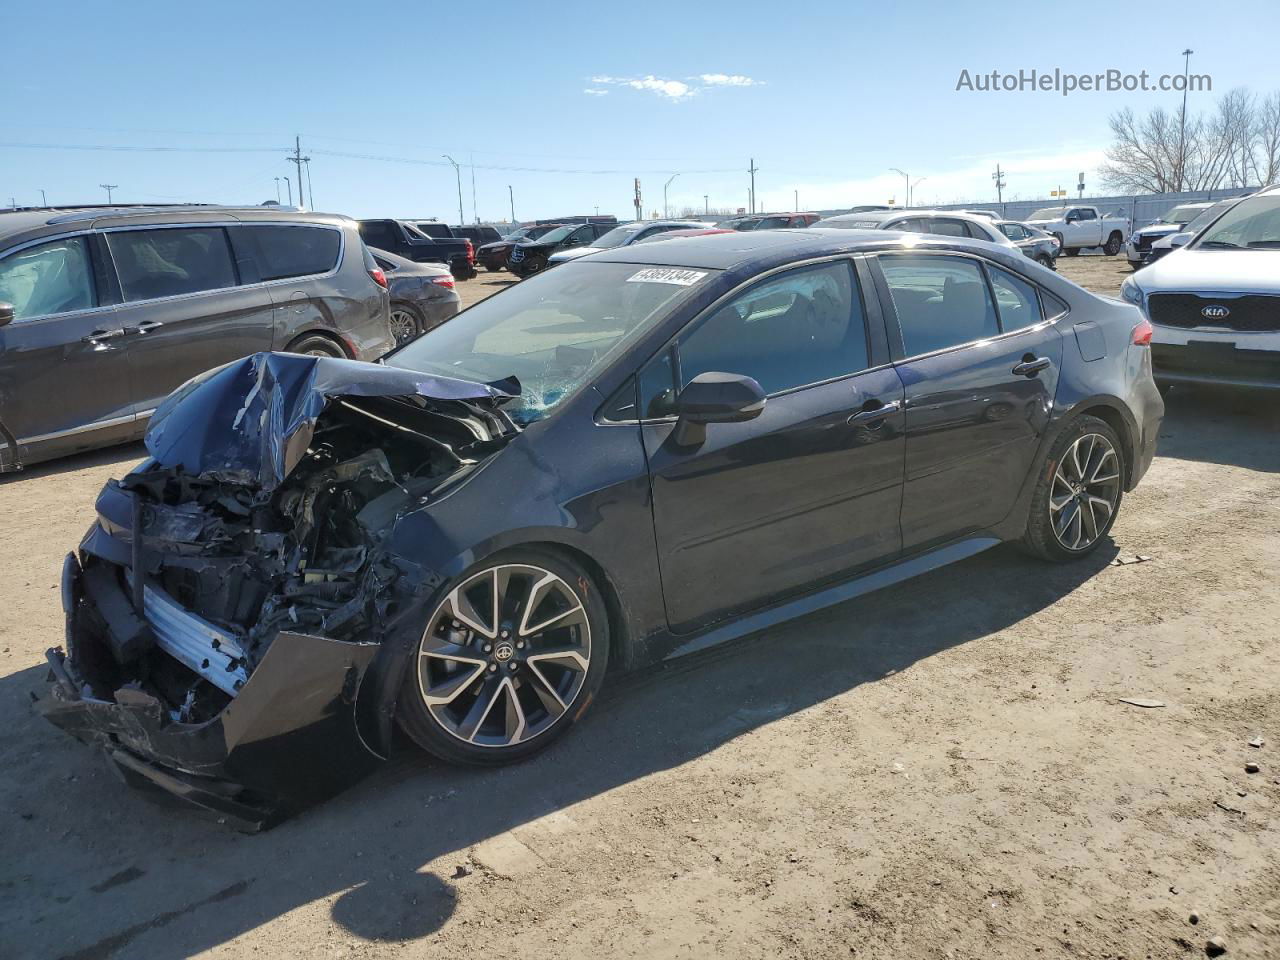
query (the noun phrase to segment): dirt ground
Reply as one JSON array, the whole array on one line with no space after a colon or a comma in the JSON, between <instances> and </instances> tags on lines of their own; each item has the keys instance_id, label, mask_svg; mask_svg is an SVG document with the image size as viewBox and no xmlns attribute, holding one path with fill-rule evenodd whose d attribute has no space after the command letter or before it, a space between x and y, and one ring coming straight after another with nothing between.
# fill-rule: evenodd
<instances>
[{"instance_id":1,"label":"dirt ground","mask_svg":"<svg viewBox=\"0 0 1280 960\"><path fill-rule=\"evenodd\" d=\"M96 490L140 457L137 444L47 465L0 483L4 569L0 610L0 955L7 958L576 957L1162 958L1203 955L1207 938L1222 937L1231 957L1280 958L1280 410L1274 399L1196 391L1172 394L1155 466L1124 504L1110 544L1079 566L1046 566L1005 548L673 666L615 682L577 731L529 763L491 772L442 768L409 750L348 794L253 838L145 801L113 778L99 758L32 715L28 693L44 689L43 651L62 636L57 584L61 558L91 521ZM1112 293L1129 268L1107 258L1062 259L1062 273ZM460 285L469 299L509 281L501 273ZM1130 706L1119 698L1157 699L1161 707ZM1150 562L1108 565L1143 554Z\"/></svg>"}]
</instances>

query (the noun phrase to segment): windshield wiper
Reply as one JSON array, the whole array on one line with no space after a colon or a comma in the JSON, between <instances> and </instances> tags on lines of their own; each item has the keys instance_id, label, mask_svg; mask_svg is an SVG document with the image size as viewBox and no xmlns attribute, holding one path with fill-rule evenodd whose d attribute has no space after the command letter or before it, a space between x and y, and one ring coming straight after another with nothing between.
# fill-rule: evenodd
<instances>
[{"instance_id":1,"label":"windshield wiper","mask_svg":"<svg viewBox=\"0 0 1280 960\"><path fill-rule=\"evenodd\" d=\"M1280 239L1268 239L1264 240L1251 241L1246 245L1250 248L1275 248L1280 247Z\"/></svg>"},{"instance_id":2,"label":"windshield wiper","mask_svg":"<svg viewBox=\"0 0 1280 960\"><path fill-rule=\"evenodd\" d=\"M1199 244L1200 248L1206 248L1211 247L1225 249L1245 249L1239 245L1228 241L1214 240L1206 240Z\"/></svg>"}]
</instances>

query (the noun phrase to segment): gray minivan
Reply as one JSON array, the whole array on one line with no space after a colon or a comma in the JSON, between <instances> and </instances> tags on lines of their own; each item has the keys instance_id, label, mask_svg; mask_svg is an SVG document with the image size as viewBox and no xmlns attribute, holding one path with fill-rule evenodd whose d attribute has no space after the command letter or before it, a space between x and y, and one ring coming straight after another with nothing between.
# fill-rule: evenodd
<instances>
[{"instance_id":1,"label":"gray minivan","mask_svg":"<svg viewBox=\"0 0 1280 960\"><path fill-rule=\"evenodd\" d=\"M354 221L341 216L256 207L194 206L19 210L0 214L0 473L35 462L138 438L158 403L189 377L258 351L278 350L373 361L393 347L385 277L366 249Z\"/></svg>"}]
</instances>

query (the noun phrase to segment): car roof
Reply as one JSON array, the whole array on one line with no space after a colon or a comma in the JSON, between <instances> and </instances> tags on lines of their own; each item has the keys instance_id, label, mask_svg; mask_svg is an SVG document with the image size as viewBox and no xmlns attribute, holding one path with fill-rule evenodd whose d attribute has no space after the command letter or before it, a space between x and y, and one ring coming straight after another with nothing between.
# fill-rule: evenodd
<instances>
[{"instance_id":1,"label":"car roof","mask_svg":"<svg viewBox=\"0 0 1280 960\"><path fill-rule=\"evenodd\" d=\"M934 235L910 234L893 231L809 227L782 231L734 231L612 248L592 255L591 261L714 269L731 269L739 266L754 265L764 269L806 259L845 253L901 249L957 250L992 255L996 251L1017 251L1011 246L1006 248L990 242Z\"/></svg>"},{"instance_id":2,"label":"car roof","mask_svg":"<svg viewBox=\"0 0 1280 960\"><path fill-rule=\"evenodd\" d=\"M14 211L0 211L0 242L21 235L41 236L106 226L191 223L232 220L249 222L257 220L279 221L284 220L312 223L350 223L350 219L342 215L307 212L284 206L232 206L193 204L142 206L117 205L109 206L87 205L68 207L25 208Z\"/></svg>"},{"instance_id":3,"label":"car roof","mask_svg":"<svg viewBox=\"0 0 1280 960\"><path fill-rule=\"evenodd\" d=\"M860 221L881 223L892 219L918 217L947 217L990 226L992 222L990 218L961 211L926 209L898 209L879 211L866 211L857 213L836 215L819 221L815 226L834 221L839 222Z\"/></svg>"}]
</instances>

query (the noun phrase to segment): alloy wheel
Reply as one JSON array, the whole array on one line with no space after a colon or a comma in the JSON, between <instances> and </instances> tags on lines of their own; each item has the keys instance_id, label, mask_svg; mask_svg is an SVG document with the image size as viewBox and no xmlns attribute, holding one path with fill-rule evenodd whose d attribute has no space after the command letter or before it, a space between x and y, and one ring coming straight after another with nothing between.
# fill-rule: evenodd
<instances>
[{"instance_id":1,"label":"alloy wheel","mask_svg":"<svg viewBox=\"0 0 1280 960\"><path fill-rule=\"evenodd\" d=\"M400 308L392 308L390 315L389 325L396 343L401 344L417 336L418 328L416 317L406 309Z\"/></svg>"},{"instance_id":2,"label":"alloy wheel","mask_svg":"<svg viewBox=\"0 0 1280 960\"><path fill-rule=\"evenodd\" d=\"M1077 439L1065 452L1055 471L1048 502L1051 523L1055 536L1062 547L1070 551L1084 551L1100 538L1114 514L1120 494L1120 460L1112 443L1101 434L1089 433Z\"/></svg>"},{"instance_id":3,"label":"alloy wheel","mask_svg":"<svg viewBox=\"0 0 1280 960\"><path fill-rule=\"evenodd\" d=\"M499 748L524 743L550 730L571 708L586 681L591 655L591 633L586 608L572 585L544 568L525 564L504 564L480 571L458 585L441 602L429 620L418 650L418 689L432 719L448 734L474 746Z\"/></svg>"}]
</instances>

